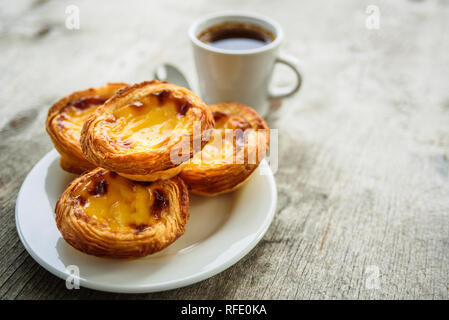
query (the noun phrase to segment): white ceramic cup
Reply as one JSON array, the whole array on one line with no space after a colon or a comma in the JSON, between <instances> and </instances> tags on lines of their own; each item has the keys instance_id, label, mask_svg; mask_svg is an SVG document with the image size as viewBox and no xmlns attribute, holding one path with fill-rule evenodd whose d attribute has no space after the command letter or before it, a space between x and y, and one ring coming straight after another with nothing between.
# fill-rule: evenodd
<instances>
[{"instance_id":1,"label":"white ceramic cup","mask_svg":"<svg viewBox=\"0 0 449 320\"><path fill-rule=\"evenodd\" d=\"M189 36L193 45L194 56L199 82L201 96L207 104L212 104L227 101L236 101L252 107L262 116L266 115L269 107L268 99L288 97L298 91L301 85L302 77L296 59L284 54L279 54L279 47L283 39L283 32L279 24L271 19L257 14L240 12L225 12L206 16L193 23L189 30ZM242 22L259 26L271 32L275 37L273 41L259 48L244 50L233 50L217 48L199 40L198 35L203 31L212 26L223 23L224 22ZM289 87L275 88L269 87L275 63L281 63L290 67L296 75L297 81Z\"/></svg>"}]
</instances>

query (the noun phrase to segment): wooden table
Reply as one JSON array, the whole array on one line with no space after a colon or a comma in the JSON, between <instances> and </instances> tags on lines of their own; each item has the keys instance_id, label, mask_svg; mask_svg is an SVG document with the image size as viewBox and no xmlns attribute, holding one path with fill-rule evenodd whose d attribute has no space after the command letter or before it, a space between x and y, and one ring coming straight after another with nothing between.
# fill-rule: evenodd
<instances>
[{"instance_id":1,"label":"wooden table","mask_svg":"<svg viewBox=\"0 0 449 320\"><path fill-rule=\"evenodd\" d=\"M205 0L185 1L130 1L125 5L120 1L41 1L5 1L0 4L0 253L0 296L4 299L77 299L81 298L180 299L204 298L231 299L387 299L448 299L449 289L449 3L445 1L343 1L336 5L323 1L227 1L221 4ZM204 14L225 9L254 11L271 16L284 26L286 37L283 50L301 59L305 82L299 94L275 105L267 119L270 127L279 129L279 167L276 173L279 200L275 218L265 237L254 250L238 263L215 277L188 287L161 293L141 295L118 295L85 289L67 290L64 282L40 267L26 252L17 235L14 218L15 199L20 186L32 166L53 147L43 128L48 107L60 97L73 91L114 81L136 82L151 79L154 66L163 61L175 63L195 82L193 59L186 31L191 22ZM66 6L75 2L80 10L80 30L66 28ZM379 29L370 29L372 21L366 11L368 5L375 5L380 11ZM275 85L286 85L294 78L288 71L279 67L274 80Z\"/></svg>"}]
</instances>

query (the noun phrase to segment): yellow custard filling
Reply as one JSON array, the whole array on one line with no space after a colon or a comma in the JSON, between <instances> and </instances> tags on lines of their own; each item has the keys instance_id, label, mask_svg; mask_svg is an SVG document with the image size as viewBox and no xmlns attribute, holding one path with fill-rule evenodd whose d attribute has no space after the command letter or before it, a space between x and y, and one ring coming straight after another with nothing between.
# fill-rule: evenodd
<instances>
[{"instance_id":1,"label":"yellow custard filling","mask_svg":"<svg viewBox=\"0 0 449 320\"><path fill-rule=\"evenodd\" d=\"M242 163L243 159L236 158L236 154L243 149L244 143L243 133L248 129L251 128L250 124L244 119L240 117L220 113L219 115L214 114L215 120L215 127L212 133L210 141L204 147L201 152L197 153L192 160L192 164L199 165L210 166L211 164Z\"/></svg>"},{"instance_id":2,"label":"yellow custard filling","mask_svg":"<svg viewBox=\"0 0 449 320\"><path fill-rule=\"evenodd\" d=\"M140 233L151 227L156 223L164 218L163 212L168 208L168 198L163 190L157 187L157 184L135 182L121 177L110 171L103 171L95 174L88 180L74 190L73 196L89 218L93 222L100 227L119 232L131 232Z\"/></svg>"},{"instance_id":3,"label":"yellow custard filling","mask_svg":"<svg viewBox=\"0 0 449 320\"><path fill-rule=\"evenodd\" d=\"M97 107L103 104L107 99L97 96L89 96L87 97L83 97L70 102L67 106L63 108L56 118L57 123L60 129L64 129L66 134L74 140L79 140L81 133L82 128L84 123Z\"/></svg>"},{"instance_id":4,"label":"yellow custard filling","mask_svg":"<svg viewBox=\"0 0 449 320\"><path fill-rule=\"evenodd\" d=\"M224 131L220 130L214 130L211 139L207 145L203 148L201 152L196 154L193 159L193 163L197 164L201 163L205 165L222 163L226 163L232 160L234 153L234 144L232 138L227 140L224 135Z\"/></svg>"},{"instance_id":5,"label":"yellow custard filling","mask_svg":"<svg viewBox=\"0 0 449 320\"><path fill-rule=\"evenodd\" d=\"M121 147L135 151L142 151L153 148L157 148L169 143L171 139L179 138L179 135L173 134L189 125L184 113L188 107L188 102L178 101L174 99L165 99L162 103L158 95L151 95L139 101L128 104L114 110L113 114L115 121L105 125L116 139L116 144Z\"/></svg>"}]
</instances>

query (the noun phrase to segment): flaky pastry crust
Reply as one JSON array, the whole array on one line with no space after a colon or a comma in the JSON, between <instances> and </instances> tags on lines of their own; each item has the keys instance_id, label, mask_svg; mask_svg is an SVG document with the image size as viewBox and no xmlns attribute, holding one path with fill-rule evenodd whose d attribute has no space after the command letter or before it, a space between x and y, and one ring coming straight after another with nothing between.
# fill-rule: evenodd
<instances>
[{"instance_id":1,"label":"flaky pastry crust","mask_svg":"<svg viewBox=\"0 0 449 320\"><path fill-rule=\"evenodd\" d=\"M63 169L70 172L78 174L95 168L96 166L92 164L84 157L79 140L81 133L81 129L85 119L98 107L102 105L105 101L115 94L118 90L128 86L126 83L108 83L107 85L97 88L91 88L84 90L75 92L57 101L49 110L46 122L46 129L56 149L61 155L60 164Z\"/></svg>"},{"instance_id":2,"label":"flaky pastry crust","mask_svg":"<svg viewBox=\"0 0 449 320\"><path fill-rule=\"evenodd\" d=\"M264 157L269 145L269 132L265 121L250 107L234 102L225 102L210 106L216 124L212 139L184 168L180 175L188 185L191 192L199 195L212 196L233 191L245 183ZM232 148L228 155L224 150L226 136L226 129L232 129L235 134L231 141ZM217 148L213 147L215 139L223 139L222 147Z\"/></svg>"},{"instance_id":3,"label":"flaky pastry crust","mask_svg":"<svg viewBox=\"0 0 449 320\"><path fill-rule=\"evenodd\" d=\"M173 84L153 80L136 84L121 90L101 107L94 112L85 123L82 131L81 140L82 149L87 159L98 166L111 170L130 179L142 181L152 181L160 179L166 179L178 174L182 168L178 166L193 157L194 150L199 151L207 142L210 132L214 125L214 119L209 109L200 98L188 90ZM189 151L181 157L173 160L172 156L178 154L186 148L186 142L190 146ZM200 125L200 130L194 130L194 124ZM201 148L194 148L193 144L199 144Z\"/></svg>"},{"instance_id":4,"label":"flaky pastry crust","mask_svg":"<svg viewBox=\"0 0 449 320\"><path fill-rule=\"evenodd\" d=\"M60 197L56 206L56 220L57 226L66 242L75 248L87 254L104 257L119 258L133 258L142 257L159 251L171 244L184 233L189 214L189 200L187 187L181 178L175 177L171 179L148 183L134 182L105 169L98 168L79 177L71 183Z\"/></svg>"}]
</instances>

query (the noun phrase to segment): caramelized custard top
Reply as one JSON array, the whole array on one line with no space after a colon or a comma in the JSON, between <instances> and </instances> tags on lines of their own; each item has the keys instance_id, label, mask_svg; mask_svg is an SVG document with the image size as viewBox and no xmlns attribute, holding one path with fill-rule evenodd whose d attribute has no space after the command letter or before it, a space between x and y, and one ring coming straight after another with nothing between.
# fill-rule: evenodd
<instances>
[{"instance_id":1,"label":"caramelized custard top","mask_svg":"<svg viewBox=\"0 0 449 320\"><path fill-rule=\"evenodd\" d=\"M83 209L85 215L80 215L79 217L97 225L97 226L117 232L132 232L139 233L146 230L162 219L164 219L164 214L169 205L169 198L163 189L159 187L157 182L153 183L135 182L124 178L110 171L100 171L78 186L74 191L72 196Z\"/></svg>"},{"instance_id":2,"label":"caramelized custard top","mask_svg":"<svg viewBox=\"0 0 449 320\"><path fill-rule=\"evenodd\" d=\"M242 117L227 114L220 112L213 112L215 122L215 126L210 140L202 150L193 157L192 164L208 166L212 164L229 163L233 163L233 161L238 161L238 159L233 159L234 156L242 150L246 141L247 130L252 128L250 123Z\"/></svg>"},{"instance_id":3,"label":"caramelized custard top","mask_svg":"<svg viewBox=\"0 0 449 320\"><path fill-rule=\"evenodd\" d=\"M85 121L96 108L104 103L108 98L97 96L87 96L70 101L59 113L55 118L59 128L64 130L73 140L79 140L81 133L82 128Z\"/></svg>"},{"instance_id":4,"label":"caramelized custard top","mask_svg":"<svg viewBox=\"0 0 449 320\"><path fill-rule=\"evenodd\" d=\"M113 121L105 121L103 126L106 131L107 135L113 139L110 143L114 144L119 147L133 151L143 151L149 149L155 149L170 143L171 139L180 139L176 132L191 125L185 116L191 106L190 100L179 98L173 96L172 92L167 90L163 90L158 92L154 92L136 101L118 108L113 113Z\"/></svg>"}]
</instances>

